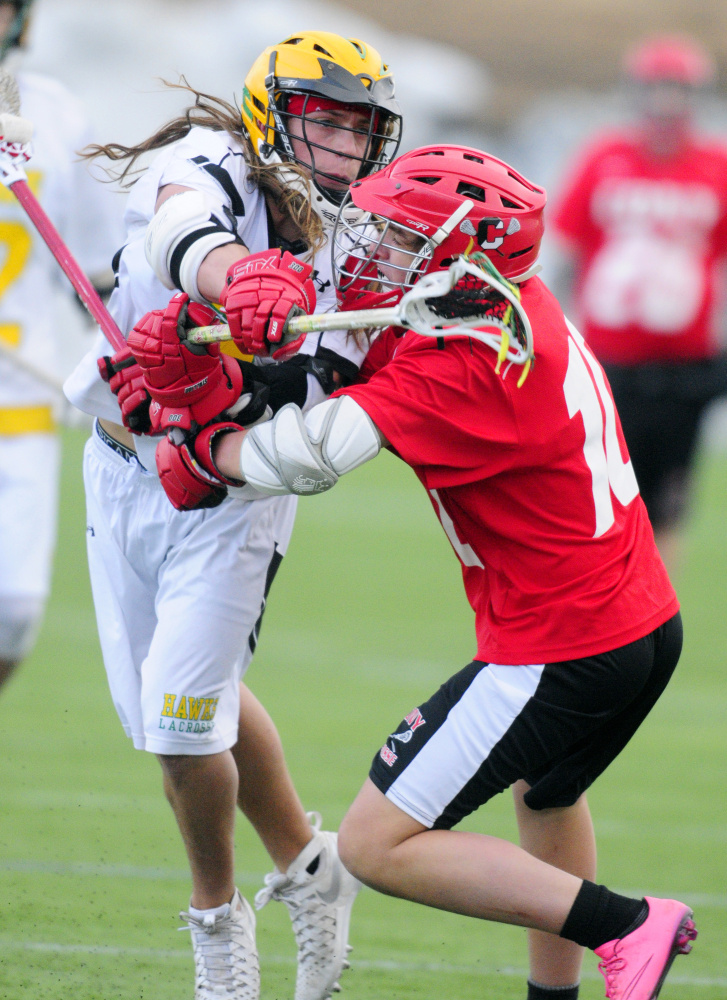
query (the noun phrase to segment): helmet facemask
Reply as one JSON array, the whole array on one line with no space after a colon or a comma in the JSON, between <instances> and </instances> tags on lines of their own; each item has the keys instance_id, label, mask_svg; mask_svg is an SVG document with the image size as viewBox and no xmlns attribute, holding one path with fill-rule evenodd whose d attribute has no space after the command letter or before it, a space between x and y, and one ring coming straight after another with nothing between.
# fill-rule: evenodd
<instances>
[{"instance_id":1,"label":"helmet facemask","mask_svg":"<svg viewBox=\"0 0 727 1000\"><path fill-rule=\"evenodd\" d=\"M332 241L335 283L339 292L346 292L355 285L359 287L367 282L374 282L383 289L399 289L406 292L427 272L433 258L434 244L414 229L376 213L357 211L349 193L341 206Z\"/></svg>"},{"instance_id":2,"label":"helmet facemask","mask_svg":"<svg viewBox=\"0 0 727 1000\"><path fill-rule=\"evenodd\" d=\"M350 182L364 177L386 165L398 146L395 123L391 115L374 107L341 103L324 99L313 93L294 93L270 99L268 113L268 128L275 133L274 147L283 160L296 163L310 173L313 185L329 201L338 207L345 198ZM330 158L331 153L356 164L349 176L334 172L329 164L320 162ZM358 120L352 125L348 123L353 115ZM302 156L300 145L306 149Z\"/></svg>"},{"instance_id":3,"label":"helmet facemask","mask_svg":"<svg viewBox=\"0 0 727 1000\"><path fill-rule=\"evenodd\" d=\"M401 116L394 98L394 82L390 75L376 76L373 70L355 73L322 54L322 47L315 54L315 72L308 53L305 75L280 75L290 71L293 45L284 44L269 51L264 87L255 95L252 80L243 97L243 120L255 141L256 151L264 164L279 165L281 182L309 198L314 209L326 225L332 226L350 183L358 178L366 177L387 164L396 154L401 136ZM346 43L358 62L362 62L358 48ZM260 70L250 74L258 81Z\"/></svg>"}]
</instances>

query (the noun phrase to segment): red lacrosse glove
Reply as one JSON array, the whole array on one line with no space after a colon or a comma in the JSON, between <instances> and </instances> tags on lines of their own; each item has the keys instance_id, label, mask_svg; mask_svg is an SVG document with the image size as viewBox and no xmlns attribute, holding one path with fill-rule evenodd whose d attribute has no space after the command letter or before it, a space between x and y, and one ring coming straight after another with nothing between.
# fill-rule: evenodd
<instances>
[{"instance_id":1,"label":"red lacrosse glove","mask_svg":"<svg viewBox=\"0 0 727 1000\"><path fill-rule=\"evenodd\" d=\"M144 373L127 346L113 355L98 358L97 362L101 378L108 383L112 391L117 397L121 410L122 421L125 427L134 434L145 434L151 429L150 411L151 397L144 383Z\"/></svg>"},{"instance_id":2,"label":"red lacrosse glove","mask_svg":"<svg viewBox=\"0 0 727 1000\"><path fill-rule=\"evenodd\" d=\"M212 458L212 445L218 434L241 430L240 424L221 422L208 426L195 436L177 441L182 436L173 431L161 440L156 450L156 464L161 483L169 500L177 510L186 511L210 508L218 505L226 498L228 485L243 485L242 481L229 480L220 473Z\"/></svg>"},{"instance_id":3,"label":"red lacrosse glove","mask_svg":"<svg viewBox=\"0 0 727 1000\"><path fill-rule=\"evenodd\" d=\"M217 318L212 310L191 301L185 293L177 293L165 309L146 313L129 334L128 345L144 372L144 384L152 397L151 420L153 429L176 427L186 430L208 423L237 401L242 391L242 374L238 363L228 355L221 355L219 345L200 346L183 343L186 332L194 326L208 325Z\"/></svg>"},{"instance_id":4,"label":"red lacrosse glove","mask_svg":"<svg viewBox=\"0 0 727 1000\"><path fill-rule=\"evenodd\" d=\"M315 287L310 278L312 266L301 261L288 252L281 253L280 248L252 254L233 264L227 272L226 285L221 294L221 303L225 308L228 322L233 340L243 353L256 354L268 354L271 345L279 344L283 334L284 325L291 313L313 313L316 301Z\"/></svg>"}]
</instances>

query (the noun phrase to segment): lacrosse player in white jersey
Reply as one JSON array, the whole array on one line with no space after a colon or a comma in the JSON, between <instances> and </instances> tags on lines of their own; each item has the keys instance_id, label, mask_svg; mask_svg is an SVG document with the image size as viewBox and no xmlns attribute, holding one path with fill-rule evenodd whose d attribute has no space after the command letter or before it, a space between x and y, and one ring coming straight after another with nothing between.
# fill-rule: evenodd
<instances>
[{"instance_id":1,"label":"lacrosse player in white jersey","mask_svg":"<svg viewBox=\"0 0 727 1000\"><path fill-rule=\"evenodd\" d=\"M336 308L327 235L349 183L387 163L398 147L401 123L391 75L375 49L325 32L302 32L263 52L245 79L242 109L194 91L195 106L136 147L106 146L103 153L125 163L123 179L144 152L161 151L132 188L126 213L127 243L116 259L117 285L109 305L132 350L113 353L103 338L68 380L65 391L75 406L98 417L85 454L90 569L103 654L116 710L134 746L159 756L165 788L188 853L192 879L191 904L183 916L191 930L196 966L196 1000L259 997L254 910L233 885L233 839L236 804L253 824L276 866L255 900L258 909L272 898L287 904L299 948L295 1000L329 998L346 963L349 916L359 884L339 864L335 834L320 830L321 816L304 811L289 777L277 731L264 708L241 682L255 646L268 589L288 544L294 517L294 498L268 498L229 479L224 485L206 473L199 455L212 448L204 428L220 416L244 426L266 418L291 399L308 408L354 377L364 353L354 337L342 333L307 336L296 356L263 365L212 349L182 347L183 327L213 321L210 304L222 303L237 346L245 346L242 330L253 330L258 345L279 341L284 319L293 308L309 312Z\"/></svg>"},{"instance_id":2,"label":"lacrosse player in white jersey","mask_svg":"<svg viewBox=\"0 0 727 1000\"><path fill-rule=\"evenodd\" d=\"M0 686L31 650L41 621L49 589L56 532L60 446L54 418L61 394L52 384L62 360L64 332L57 319L58 296L66 291L65 278L12 193L0 186L0 505L4 514L0 526ZM121 203L117 196L118 218L114 220L114 199L107 187L94 180L85 164L79 162L76 151L87 144L91 134L79 102L52 78L20 71L17 76L23 114L34 123L33 154L28 174L30 186L99 290L111 288L111 260L120 235ZM26 2L0 2L0 60L4 69L17 72L33 3ZM34 369L49 373L47 379L35 376Z\"/></svg>"}]
</instances>

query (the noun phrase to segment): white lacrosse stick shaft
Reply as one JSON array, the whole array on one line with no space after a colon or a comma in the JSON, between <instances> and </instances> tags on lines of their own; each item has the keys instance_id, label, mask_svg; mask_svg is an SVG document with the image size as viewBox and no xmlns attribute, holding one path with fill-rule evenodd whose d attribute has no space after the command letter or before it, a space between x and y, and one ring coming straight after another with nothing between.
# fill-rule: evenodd
<instances>
[{"instance_id":1,"label":"white lacrosse stick shaft","mask_svg":"<svg viewBox=\"0 0 727 1000\"><path fill-rule=\"evenodd\" d=\"M333 312L297 316L286 321L283 330L282 345L303 334L339 330L352 330L369 327L385 327L393 325L401 325L400 303L395 306L369 310L352 310L341 313ZM187 340L192 343L202 345L231 340L232 336L228 327L225 323L195 328L187 333Z\"/></svg>"},{"instance_id":2,"label":"white lacrosse stick shaft","mask_svg":"<svg viewBox=\"0 0 727 1000\"><path fill-rule=\"evenodd\" d=\"M125 339L91 283L78 264L55 227L29 187L24 165L32 156L28 143L32 135L32 124L19 116L20 98L16 81L7 71L0 69L0 182L12 191L68 278L87 310L100 326L108 340L117 351L125 347Z\"/></svg>"},{"instance_id":3,"label":"white lacrosse stick shaft","mask_svg":"<svg viewBox=\"0 0 727 1000\"><path fill-rule=\"evenodd\" d=\"M18 369L32 376L32 377L57 393L63 395L63 380L55 377L50 373L26 359L16 351L0 340L0 356L7 359Z\"/></svg>"},{"instance_id":4,"label":"white lacrosse stick shaft","mask_svg":"<svg viewBox=\"0 0 727 1000\"><path fill-rule=\"evenodd\" d=\"M502 358L522 366L534 357L531 324L517 297L509 288L472 262L460 256L447 269L424 276L395 306L380 309L325 313L291 318L285 325L281 343L285 343L305 333L327 331L398 326L435 338L465 335L487 344L500 354L504 335L508 337L508 347ZM504 326L483 313L447 320L437 315L426 301L446 296L467 274L488 285L508 300L521 319L526 339L525 347L521 345L509 335ZM228 325L222 324L198 328L188 333L187 340L198 345L230 340L231 336Z\"/></svg>"}]
</instances>

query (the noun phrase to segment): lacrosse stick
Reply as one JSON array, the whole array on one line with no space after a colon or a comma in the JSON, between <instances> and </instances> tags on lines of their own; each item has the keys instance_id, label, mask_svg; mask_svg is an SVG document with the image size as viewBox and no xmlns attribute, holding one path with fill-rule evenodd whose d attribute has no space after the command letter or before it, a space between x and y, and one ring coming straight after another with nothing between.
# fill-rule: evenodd
<instances>
[{"instance_id":1,"label":"lacrosse stick","mask_svg":"<svg viewBox=\"0 0 727 1000\"><path fill-rule=\"evenodd\" d=\"M437 338L465 335L491 346L498 355L497 372L505 360L524 367L519 384L524 380L534 356L532 330L528 317L522 307L516 286L502 277L483 253L458 258L446 269L424 276L394 306L380 309L325 313L291 318L285 323L282 344L305 333L396 326L412 330L421 335ZM207 344L231 339L230 328L223 324L197 328L187 333L187 340L196 344Z\"/></svg>"},{"instance_id":2,"label":"lacrosse stick","mask_svg":"<svg viewBox=\"0 0 727 1000\"><path fill-rule=\"evenodd\" d=\"M63 394L63 381L55 377L50 373L22 357L16 351L9 347L0 339L0 357L5 358L18 369L28 374L55 392L61 395Z\"/></svg>"},{"instance_id":3,"label":"lacrosse stick","mask_svg":"<svg viewBox=\"0 0 727 1000\"><path fill-rule=\"evenodd\" d=\"M117 351L125 348L125 339L94 288L82 270L29 187L24 165L31 157L30 142L33 128L31 123L19 116L20 108L20 98L16 81L7 71L0 69L0 180L15 196L66 275L89 313L99 325L110 343Z\"/></svg>"}]
</instances>

